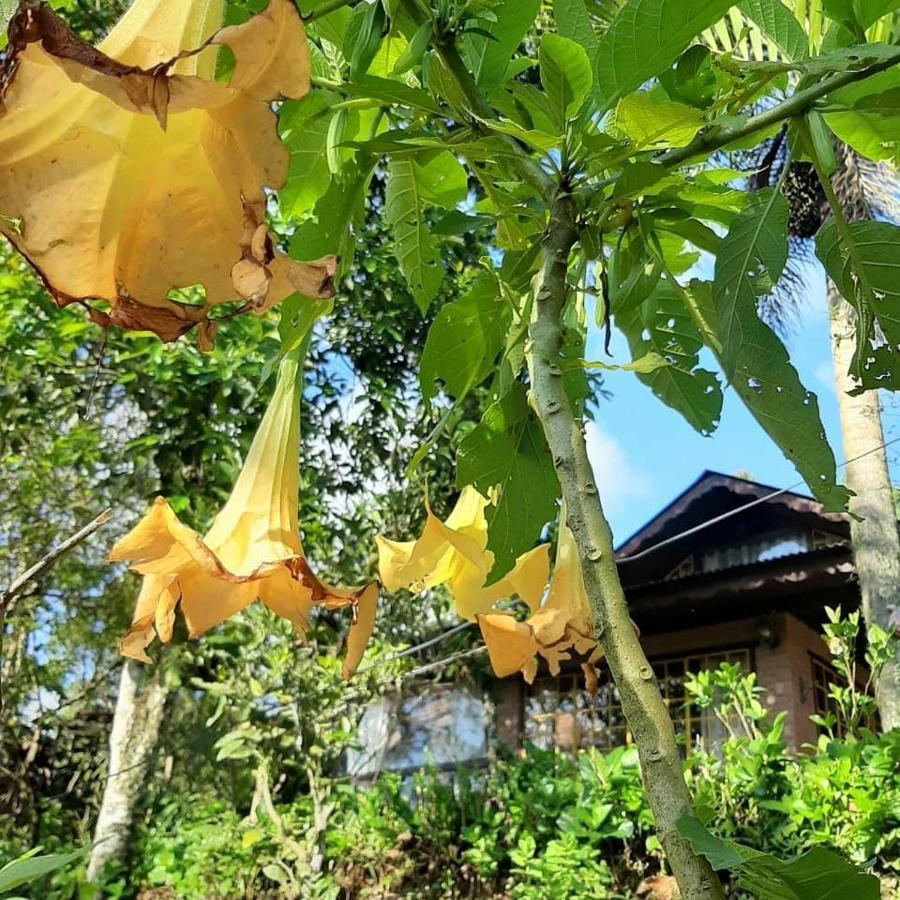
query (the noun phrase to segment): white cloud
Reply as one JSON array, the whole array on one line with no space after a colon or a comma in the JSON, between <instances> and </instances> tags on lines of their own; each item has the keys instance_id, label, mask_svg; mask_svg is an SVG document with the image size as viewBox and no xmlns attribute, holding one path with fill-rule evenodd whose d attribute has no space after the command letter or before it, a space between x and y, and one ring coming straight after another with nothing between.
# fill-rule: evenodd
<instances>
[{"instance_id":1,"label":"white cloud","mask_svg":"<svg viewBox=\"0 0 900 900\"><path fill-rule=\"evenodd\" d=\"M585 432L588 453L598 486L601 499L608 513L614 513L625 508L636 500L649 498L654 493L651 480L632 466L621 443L613 436L603 431L593 422L586 422Z\"/></svg>"},{"instance_id":2,"label":"white cloud","mask_svg":"<svg viewBox=\"0 0 900 900\"><path fill-rule=\"evenodd\" d=\"M833 364L829 361L822 361L816 367L813 373L815 379L828 394L836 395L835 378Z\"/></svg>"}]
</instances>

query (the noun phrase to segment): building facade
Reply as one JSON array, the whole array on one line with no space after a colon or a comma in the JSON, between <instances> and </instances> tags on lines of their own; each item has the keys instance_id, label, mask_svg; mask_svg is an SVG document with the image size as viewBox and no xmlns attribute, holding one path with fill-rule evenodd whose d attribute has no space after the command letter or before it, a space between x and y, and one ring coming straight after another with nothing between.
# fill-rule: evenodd
<instances>
[{"instance_id":1,"label":"building facade","mask_svg":"<svg viewBox=\"0 0 900 900\"><path fill-rule=\"evenodd\" d=\"M716 718L686 701L684 675L731 662L756 673L769 709L787 712L784 739L794 750L816 740L816 729L809 716L830 710L826 687L834 676L821 632L826 606L840 606L845 613L858 607L859 597L852 564L848 517L824 512L820 504L801 494L779 491L742 478L707 472L617 549L619 569L629 606L678 732L686 740L715 741L723 728ZM500 685L497 703L497 730L502 739L516 748L528 741L545 748L614 747L629 740L616 689L607 679L592 698L586 693L577 666L554 677L542 671L531 687L511 678Z\"/></svg>"}]
</instances>

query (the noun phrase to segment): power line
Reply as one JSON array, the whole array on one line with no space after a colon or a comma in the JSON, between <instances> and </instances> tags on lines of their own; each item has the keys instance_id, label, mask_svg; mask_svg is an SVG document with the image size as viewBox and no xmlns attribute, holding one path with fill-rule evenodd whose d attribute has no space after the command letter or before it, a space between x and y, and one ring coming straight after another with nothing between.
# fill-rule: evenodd
<instances>
[{"instance_id":1,"label":"power line","mask_svg":"<svg viewBox=\"0 0 900 900\"><path fill-rule=\"evenodd\" d=\"M629 556L617 557L616 563L636 561L662 548L698 532L782 495L806 484L802 479L787 487L776 490L727 512L714 517ZM900 437L896 437L839 464L835 467L840 469L863 458L886 448L900 441Z\"/></svg>"}]
</instances>

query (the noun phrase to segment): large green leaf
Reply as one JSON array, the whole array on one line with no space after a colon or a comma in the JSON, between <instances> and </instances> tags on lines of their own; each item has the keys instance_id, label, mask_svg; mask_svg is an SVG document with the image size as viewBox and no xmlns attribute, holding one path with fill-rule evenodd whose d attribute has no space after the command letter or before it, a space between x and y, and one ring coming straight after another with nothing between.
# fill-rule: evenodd
<instances>
[{"instance_id":1,"label":"large green leaf","mask_svg":"<svg viewBox=\"0 0 900 900\"><path fill-rule=\"evenodd\" d=\"M590 14L585 0L554 0L553 10L559 34L576 42L583 48L592 60L595 55L599 40L593 29Z\"/></svg>"},{"instance_id":2,"label":"large green leaf","mask_svg":"<svg viewBox=\"0 0 900 900\"><path fill-rule=\"evenodd\" d=\"M385 216L394 236L398 263L417 305L424 312L436 295L443 279L444 273L437 242L428 231L424 213L424 193L419 168L413 159L392 159L388 165L388 176L385 197Z\"/></svg>"},{"instance_id":3,"label":"large green leaf","mask_svg":"<svg viewBox=\"0 0 900 900\"><path fill-rule=\"evenodd\" d=\"M847 111L824 114L824 118L837 137L861 155L874 161L890 160L900 163L900 111L894 99L900 92L900 70L896 67L839 90L828 96L829 103L847 107Z\"/></svg>"},{"instance_id":4,"label":"large green leaf","mask_svg":"<svg viewBox=\"0 0 900 900\"><path fill-rule=\"evenodd\" d=\"M900 7L900 0L823 0L822 4L825 14L830 18L843 24L852 30L857 26L864 31L878 19Z\"/></svg>"},{"instance_id":5,"label":"large green leaf","mask_svg":"<svg viewBox=\"0 0 900 900\"><path fill-rule=\"evenodd\" d=\"M629 309L615 315L616 324L626 336L633 359L644 359L651 353L657 354L668 364L646 372L637 371L637 377L665 404L682 415L691 426L702 434L710 434L716 429L721 413L723 398L717 375L699 367L698 355L703 345L702 339L678 293L669 282L664 282L638 307Z\"/></svg>"},{"instance_id":6,"label":"large green leaf","mask_svg":"<svg viewBox=\"0 0 900 900\"><path fill-rule=\"evenodd\" d=\"M491 575L492 581L508 572L519 555L534 546L547 522L555 516L559 486L541 426L527 402L523 385L517 381L505 396L487 409L481 423L460 442L457 455L457 485L473 484L484 494L497 490L496 504L486 510L489 529L488 547L495 554L495 565Z\"/></svg>"},{"instance_id":7,"label":"large green leaf","mask_svg":"<svg viewBox=\"0 0 900 900\"><path fill-rule=\"evenodd\" d=\"M594 93L602 110L611 108L618 100L661 72L674 62L696 36L720 19L732 5L731 0L697 0L688 4L681 0L629 0L614 18L610 26L600 39L595 58Z\"/></svg>"},{"instance_id":8,"label":"large green leaf","mask_svg":"<svg viewBox=\"0 0 900 900\"><path fill-rule=\"evenodd\" d=\"M722 352L726 331L714 303L711 283L694 281L687 292L686 297L705 342L716 354L730 384L756 420L802 475L814 495L829 510L843 510L848 496L846 489L836 483L836 464L822 425L816 396L803 386L783 344L773 331L758 318L755 306L740 310L741 324L739 329L745 343L738 349L728 345L728 353L735 358L733 364L726 363Z\"/></svg>"},{"instance_id":9,"label":"large green leaf","mask_svg":"<svg viewBox=\"0 0 900 900\"><path fill-rule=\"evenodd\" d=\"M593 79L591 64L586 52L575 42L555 34L545 34L541 40L539 54L541 82L548 98L557 130L561 132L567 120L575 116L590 93Z\"/></svg>"},{"instance_id":10,"label":"large green leaf","mask_svg":"<svg viewBox=\"0 0 900 900\"><path fill-rule=\"evenodd\" d=\"M467 172L454 154L444 150L429 157L425 154L415 160L417 181L421 187L422 199L427 205L436 205L451 211L466 199L468 191Z\"/></svg>"},{"instance_id":11,"label":"large green leaf","mask_svg":"<svg viewBox=\"0 0 900 900\"><path fill-rule=\"evenodd\" d=\"M686 146L694 137L704 123L703 113L697 109L678 102L663 100L654 102L648 92L635 92L625 97L618 103L611 123L615 130L632 142L638 150Z\"/></svg>"},{"instance_id":12,"label":"large green leaf","mask_svg":"<svg viewBox=\"0 0 900 900\"><path fill-rule=\"evenodd\" d=\"M25 884L28 884L84 858L87 854L87 850L83 849L74 852L53 854L40 856L34 855L33 851L8 863L0 869L0 894L6 893Z\"/></svg>"},{"instance_id":13,"label":"large green leaf","mask_svg":"<svg viewBox=\"0 0 900 900\"><path fill-rule=\"evenodd\" d=\"M784 862L773 856L731 841L724 841L713 835L694 816L682 816L677 823L678 830L690 843L696 853L705 857L715 870L728 870L737 875L737 888L751 892L760 900L880 900L879 879L863 872L837 854L822 847L816 847L790 862Z\"/></svg>"},{"instance_id":14,"label":"large green leaf","mask_svg":"<svg viewBox=\"0 0 900 900\"><path fill-rule=\"evenodd\" d=\"M504 82L509 63L527 32L531 29L540 8L540 0L503 0L491 10L496 18L495 22L485 23L485 30L491 35L468 34L463 43L463 53L479 87L488 94Z\"/></svg>"},{"instance_id":15,"label":"large green leaf","mask_svg":"<svg viewBox=\"0 0 900 900\"><path fill-rule=\"evenodd\" d=\"M282 213L288 217L299 217L312 211L316 203L328 190L330 175L325 150L327 134L331 117L330 107L337 101L337 96L327 91L315 91L302 102L288 101L282 105L279 115L279 132L290 154L290 162L287 181L279 193L279 200Z\"/></svg>"},{"instance_id":16,"label":"large green leaf","mask_svg":"<svg viewBox=\"0 0 900 900\"><path fill-rule=\"evenodd\" d=\"M745 345L745 329L755 330L757 296L769 293L778 281L788 258L787 228L789 211L785 200L777 191L765 189L750 195L744 208L732 224L727 235L721 243L716 261L713 293L720 324L724 361L728 370L734 370L737 358Z\"/></svg>"},{"instance_id":17,"label":"large green leaf","mask_svg":"<svg viewBox=\"0 0 900 900\"><path fill-rule=\"evenodd\" d=\"M787 61L801 60L808 55L808 38L802 26L792 11L780 0L744 0L738 5L742 13L759 28L763 35L773 41L784 56Z\"/></svg>"},{"instance_id":18,"label":"large green leaf","mask_svg":"<svg viewBox=\"0 0 900 900\"><path fill-rule=\"evenodd\" d=\"M848 495L845 489L837 484L835 459L825 435L815 395L803 386L782 342L758 316L757 297L770 291L780 276L787 257L787 206L780 194L768 189L752 194L721 244L716 263L711 302L707 301L708 285L692 284L692 294L703 310L701 317L709 326L725 375L750 412L800 472L815 495L829 509L843 509Z\"/></svg>"},{"instance_id":19,"label":"large green leaf","mask_svg":"<svg viewBox=\"0 0 900 900\"><path fill-rule=\"evenodd\" d=\"M496 358L503 347L511 313L509 307L500 297L496 280L488 275L484 274L477 277L463 297L442 307L430 328L421 358L419 378L423 396L427 401L436 395L435 380L443 380L444 390L458 401L493 371Z\"/></svg>"},{"instance_id":20,"label":"large green leaf","mask_svg":"<svg viewBox=\"0 0 900 900\"><path fill-rule=\"evenodd\" d=\"M845 240L835 222L830 220L816 235L816 254L842 294L857 310L857 349L851 371L864 388L879 388L897 389L900 375L900 355L897 350L900 345L900 227L886 222L862 221L848 224L849 241ZM874 346L875 333L873 325L876 321L884 338L880 345Z\"/></svg>"}]
</instances>

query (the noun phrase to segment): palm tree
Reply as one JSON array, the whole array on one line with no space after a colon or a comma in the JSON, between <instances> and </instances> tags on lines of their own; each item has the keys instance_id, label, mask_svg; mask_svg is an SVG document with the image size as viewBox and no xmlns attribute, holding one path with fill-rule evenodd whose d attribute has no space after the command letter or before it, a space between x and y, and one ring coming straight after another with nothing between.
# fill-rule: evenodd
<instances>
[{"instance_id":1,"label":"palm tree","mask_svg":"<svg viewBox=\"0 0 900 900\"><path fill-rule=\"evenodd\" d=\"M850 502L852 545L865 622L891 632L897 628L893 613L900 593L900 543L877 390L854 394L857 387L849 372L856 340L856 321L852 306L843 299L835 284L828 278L826 300L831 318L831 343L846 469L846 484L855 493ZM897 199L900 191L895 172L885 164L874 165L840 143L836 148L839 167L832 179L833 188L848 221L897 218ZM781 188L791 208L790 227L793 261L810 259L810 239L830 213L822 190L810 163L792 163ZM728 18L704 35L706 42L714 48L754 58L772 58L781 52L734 8ZM875 690L883 730L900 727L900 642L896 642L893 657L884 668ZM755 174L748 179L751 189L777 183L786 159L786 142L782 132L743 162ZM798 278L789 276L760 311L773 325L783 327L796 309ZM826 26L821 0L785 0L814 44L821 41ZM895 15L873 24L869 37L888 41L897 34L900 17Z\"/></svg>"}]
</instances>

